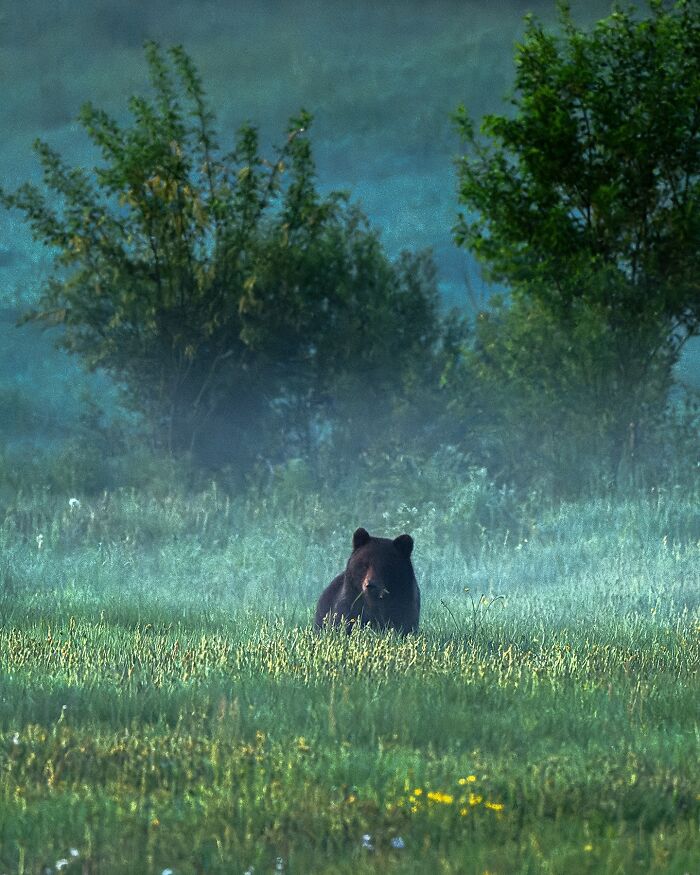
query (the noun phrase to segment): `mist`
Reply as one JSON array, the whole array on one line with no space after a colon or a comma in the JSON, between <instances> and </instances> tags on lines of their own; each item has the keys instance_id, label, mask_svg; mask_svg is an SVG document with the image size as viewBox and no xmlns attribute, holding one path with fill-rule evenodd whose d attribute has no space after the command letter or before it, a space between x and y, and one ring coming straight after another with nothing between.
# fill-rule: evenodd
<instances>
[{"instance_id":1,"label":"mist","mask_svg":"<svg viewBox=\"0 0 700 875\"><path fill-rule=\"evenodd\" d=\"M0 276L0 873L334 873L699 872L700 702L700 343L682 341L697 329L695 209L664 214L664 181L622 175L677 131L688 152L690 207L697 208L697 52L683 52L691 32L674 19L657 33L631 15L633 40L620 40L609 0L571 0L573 22L613 33L611 55L647 114L640 119L596 73L607 66L579 64L561 91L566 99L604 94L598 108L633 158L601 145L609 166L578 224L596 245L557 250L560 220L552 222L526 255L504 237L506 287L485 282L458 217L466 202L459 118L513 113L514 46L533 37L524 17L532 12L551 32L559 26L553 0L309 0L24 0L0 0L0 204ZM77 176L46 173L47 204L12 199L23 183L43 183L36 139L56 150L68 168L106 166L76 114L88 100L136 136L119 139L109 197L92 199ZM534 113L531 122L548 195L524 218L529 230L573 179L574 197L555 218L579 216L570 155ZM629 278L627 238L599 273L596 248L621 202L623 232L651 214L662 243L644 263L646 285ZM201 77L221 151L210 150L188 57ZM522 204L530 177L514 174L499 191ZM35 243L25 214L31 211L58 249ZM155 96L153 112L129 114L131 95ZM668 67L648 63L636 37L665 53ZM549 275L539 267L564 251L565 270ZM637 87L639 66L667 103ZM660 210L635 212L640 188ZM572 72L549 55L539 70ZM504 201L485 196L471 219ZM69 267L48 285L57 255ZM658 123L656 140L646 137L645 118ZM678 272L663 259L680 252Z\"/></svg>"},{"instance_id":2,"label":"mist","mask_svg":"<svg viewBox=\"0 0 700 875\"><path fill-rule=\"evenodd\" d=\"M260 127L263 144L279 143L284 120L303 106L314 115L312 137L320 190L347 189L379 231L389 254L431 247L437 265L439 286L445 305L471 308L489 294L471 257L453 244L451 231L457 212L454 160L460 145L450 116L461 101L476 115L501 110L513 76L512 52L528 10L550 21L555 14L550 2L441 2L406 4L254 3L51 3L6 4L1 18L0 76L7 85L0 95L0 177L8 190L39 178L39 167L30 145L39 136L60 151L68 165L92 166L97 158L75 117L88 99L123 122L128 116L127 97L146 91L147 71L142 46L150 38L166 46L181 42L196 63L218 118L222 139L230 145L235 130L247 120ZM0 212L0 304L5 310L1 324L0 378L5 392L22 386L38 408L55 407L66 420L72 416L82 387L104 397L105 383L84 377L74 361L52 351L52 332L44 338L12 327L20 308L31 304L49 271L50 255L34 242L17 213ZM606 2L572 4L580 21L591 21L608 10ZM684 378L695 370L684 362Z\"/></svg>"}]
</instances>

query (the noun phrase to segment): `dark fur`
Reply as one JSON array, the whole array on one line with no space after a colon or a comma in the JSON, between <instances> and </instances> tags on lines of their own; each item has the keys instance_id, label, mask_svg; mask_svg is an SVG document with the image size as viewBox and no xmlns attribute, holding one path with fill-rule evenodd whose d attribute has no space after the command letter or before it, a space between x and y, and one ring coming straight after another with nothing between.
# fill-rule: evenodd
<instances>
[{"instance_id":1,"label":"dark fur","mask_svg":"<svg viewBox=\"0 0 700 875\"><path fill-rule=\"evenodd\" d=\"M409 535L402 535L394 540L370 536L365 529L360 528L353 535L353 550L344 572L336 577L323 592L318 602L314 624L319 629L326 623L337 626L344 625L349 633L354 624L369 625L379 629L393 628L402 634L417 631L420 611L420 594L411 561L413 541Z\"/></svg>"}]
</instances>

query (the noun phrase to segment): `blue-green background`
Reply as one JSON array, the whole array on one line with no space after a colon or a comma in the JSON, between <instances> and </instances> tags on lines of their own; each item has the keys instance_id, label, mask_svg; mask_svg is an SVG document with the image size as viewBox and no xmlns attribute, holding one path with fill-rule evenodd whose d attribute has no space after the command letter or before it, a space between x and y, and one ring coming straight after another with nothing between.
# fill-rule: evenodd
<instances>
[{"instance_id":1,"label":"blue-green background","mask_svg":"<svg viewBox=\"0 0 700 875\"><path fill-rule=\"evenodd\" d=\"M58 149L70 163L90 166L96 158L75 116L87 99L126 121L128 95L147 90L147 71L142 45L146 39L183 44L197 64L218 117L222 146L231 143L235 129L246 120L257 124L268 147L282 139L287 118L303 106L315 115L312 137L321 189L348 189L380 230L388 252L431 247L438 267L440 287L446 303L473 310L490 294L470 256L453 245L450 231L458 211L454 158L461 148L449 116L462 101L474 116L503 111L513 77L513 50L529 11L555 26L556 14L552 0L382 0L291 2L276 0L153 0L147 3L124 0L0 0L0 178L8 189L40 176L30 144L39 136ZM10 439L53 439L60 433L70 433L87 389L109 406L110 389L103 377L84 377L75 362L52 350L52 335L13 327L20 309L33 300L49 267L49 255L34 242L19 216L0 211L0 427ZM573 14L587 25L610 12L610 2L573 0ZM679 377L700 387L700 357L692 344L678 368Z\"/></svg>"}]
</instances>

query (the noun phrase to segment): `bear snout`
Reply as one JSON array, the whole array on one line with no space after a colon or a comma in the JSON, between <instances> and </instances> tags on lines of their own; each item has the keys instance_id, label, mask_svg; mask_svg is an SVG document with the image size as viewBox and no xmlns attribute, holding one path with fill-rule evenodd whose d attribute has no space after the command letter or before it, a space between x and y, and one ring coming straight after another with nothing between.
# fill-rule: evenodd
<instances>
[{"instance_id":1,"label":"bear snout","mask_svg":"<svg viewBox=\"0 0 700 875\"><path fill-rule=\"evenodd\" d=\"M363 593L371 598L382 598L389 593L389 592L378 579L368 576L363 579L362 586Z\"/></svg>"}]
</instances>

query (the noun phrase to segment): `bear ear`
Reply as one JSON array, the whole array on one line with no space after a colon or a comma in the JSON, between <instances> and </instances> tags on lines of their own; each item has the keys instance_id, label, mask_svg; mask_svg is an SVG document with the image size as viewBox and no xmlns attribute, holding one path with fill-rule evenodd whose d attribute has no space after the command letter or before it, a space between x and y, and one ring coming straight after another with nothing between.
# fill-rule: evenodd
<instances>
[{"instance_id":1,"label":"bear ear","mask_svg":"<svg viewBox=\"0 0 700 875\"><path fill-rule=\"evenodd\" d=\"M412 552L414 544L413 538L407 534L402 534L393 541L394 545L405 558L409 558Z\"/></svg>"},{"instance_id":2,"label":"bear ear","mask_svg":"<svg viewBox=\"0 0 700 875\"><path fill-rule=\"evenodd\" d=\"M360 527L354 532L353 537L353 549L356 549L366 544L370 539L370 535L364 528Z\"/></svg>"}]
</instances>

